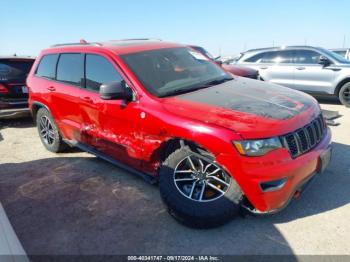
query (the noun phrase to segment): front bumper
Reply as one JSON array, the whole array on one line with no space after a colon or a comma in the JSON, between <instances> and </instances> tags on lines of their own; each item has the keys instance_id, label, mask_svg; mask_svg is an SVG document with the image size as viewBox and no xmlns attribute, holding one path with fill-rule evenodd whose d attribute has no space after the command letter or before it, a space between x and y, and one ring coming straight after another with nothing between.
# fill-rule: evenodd
<instances>
[{"instance_id":1,"label":"front bumper","mask_svg":"<svg viewBox=\"0 0 350 262\"><path fill-rule=\"evenodd\" d=\"M240 156L238 161L233 161L228 156L222 157L219 161L228 171L233 176L240 186L251 208L258 213L273 213L285 207L296 193L317 173L321 173L322 165L320 156L329 150L329 146L331 142L331 131L327 127L327 131L323 138L315 148L308 152L294 159L290 155L286 149L281 149L273 151L261 157L246 157ZM277 180L286 180L282 187L275 190L264 192L261 187L261 183L266 183Z\"/></svg>"}]
</instances>

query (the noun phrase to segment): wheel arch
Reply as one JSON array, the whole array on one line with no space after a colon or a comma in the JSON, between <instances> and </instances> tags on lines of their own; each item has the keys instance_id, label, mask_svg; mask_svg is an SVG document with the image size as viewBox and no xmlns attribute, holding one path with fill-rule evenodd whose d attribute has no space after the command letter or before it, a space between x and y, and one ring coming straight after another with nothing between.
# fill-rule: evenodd
<instances>
[{"instance_id":1,"label":"wheel arch","mask_svg":"<svg viewBox=\"0 0 350 262\"><path fill-rule=\"evenodd\" d=\"M208 150L208 149L194 141L191 140L178 137L172 137L161 144L156 151L158 151L158 158L160 162L160 163L166 160L166 159L171 153L180 148L186 146L188 146L192 151L206 154L208 157L215 158L213 153Z\"/></svg>"},{"instance_id":2,"label":"wheel arch","mask_svg":"<svg viewBox=\"0 0 350 262\"><path fill-rule=\"evenodd\" d=\"M37 101L33 101L35 102L32 102L31 108L31 112L33 119L33 120L36 125L36 117L37 113L39 110L39 109L43 108L47 109L50 113L51 115L51 112L49 108L44 104Z\"/></svg>"},{"instance_id":3,"label":"wheel arch","mask_svg":"<svg viewBox=\"0 0 350 262\"><path fill-rule=\"evenodd\" d=\"M338 96L337 97L339 96L339 92L342 86L347 83L350 82L350 76L349 76L345 78L338 83L335 89L334 95Z\"/></svg>"}]
</instances>

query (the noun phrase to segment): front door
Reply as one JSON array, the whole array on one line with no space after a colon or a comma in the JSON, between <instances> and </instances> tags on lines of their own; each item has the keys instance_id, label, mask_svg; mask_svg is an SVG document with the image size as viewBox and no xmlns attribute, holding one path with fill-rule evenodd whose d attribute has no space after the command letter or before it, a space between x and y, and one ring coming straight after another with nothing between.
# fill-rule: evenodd
<instances>
[{"instance_id":1,"label":"front door","mask_svg":"<svg viewBox=\"0 0 350 262\"><path fill-rule=\"evenodd\" d=\"M306 49L304 50L297 50L296 53L295 63L294 84L296 89L307 92L312 93L328 93L334 89L332 85L335 76L335 72L329 67L322 65L318 63L320 58L321 54L315 51Z\"/></svg>"},{"instance_id":2,"label":"front door","mask_svg":"<svg viewBox=\"0 0 350 262\"><path fill-rule=\"evenodd\" d=\"M127 103L122 100L104 100L99 97L99 89L102 84L124 80L118 71L114 62L107 57L95 54L86 54L85 64L86 88L84 95L81 98L81 112L83 124L82 142L87 144L121 162L132 166L136 168L140 167L142 153L141 122L139 106L137 102L131 102Z\"/></svg>"}]
</instances>

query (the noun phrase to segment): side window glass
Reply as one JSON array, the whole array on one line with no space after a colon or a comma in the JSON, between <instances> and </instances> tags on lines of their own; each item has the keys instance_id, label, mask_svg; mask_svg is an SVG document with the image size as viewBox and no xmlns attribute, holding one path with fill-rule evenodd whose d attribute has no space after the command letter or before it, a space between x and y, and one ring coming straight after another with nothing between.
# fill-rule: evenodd
<instances>
[{"instance_id":1,"label":"side window glass","mask_svg":"<svg viewBox=\"0 0 350 262\"><path fill-rule=\"evenodd\" d=\"M274 52L266 52L261 60L261 63L276 63L276 59L278 56L280 52L272 51Z\"/></svg>"},{"instance_id":2,"label":"side window glass","mask_svg":"<svg viewBox=\"0 0 350 262\"><path fill-rule=\"evenodd\" d=\"M59 58L58 64L57 67L57 80L66 83L78 86L82 86L84 78L84 55L82 54L61 54Z\"/></svg>"},{"instance_id":3,"label":"side window glass","mask_svg":"<svg viewBox=\"0 0 350 262\"><path fill-rule=\"evenodd\" d=\"M318 64L319 58L320 58L320 54L314 51L310 50L298 50L297 52L296 59L296 63L299 64Z\"/></svg>"},{"instance_id":4,"label":"side window glass","mask_svg":"<svg viewBox=\"0 0 350 262\"><path fill-rule=\"evenodd\" d=\"M280 51L275 53L277 54L276 57L274 59L274 63L281 64L290 64L294 62L294 51L290 50L286 50L284 51Z\"/></svg>"},{"instance_id":5,"label":"side window glass","mask_svg":"<svg viewBox=\"0 0 350 262\"><path fill-rule=\"evenodd\" d=\"M262 62L261 61L262 57L266 54L265 53L261 53L259 54L253 55L253 56L245 60L245 62L256 63Z\"/></svg>"},{"instance_id":6,"label":"side window glass","mask_svg":"<svg viewBox=\"0 0 350 262\"><path fill-rule=\"evenodd\" d=\"M105 58L99 55L86 54L86 88L95 91L99 91L100 86L103 84L112 82L117 81L122 81L123 79L117 71L115 67Z\"/></svg>"},{"instance_id":7,"label":"side window glass","mask_svg":"<svg viewBox=\"0 0 350 262\"><path fill-rule=\"evenodd\" d=\"M41 60L37 68L36 73L37 76L43 77L51 79L55 79L56 75L56 66L58 58L58 54L51 54L49 55L45 55Z\"/></svg>"}]
</instances>

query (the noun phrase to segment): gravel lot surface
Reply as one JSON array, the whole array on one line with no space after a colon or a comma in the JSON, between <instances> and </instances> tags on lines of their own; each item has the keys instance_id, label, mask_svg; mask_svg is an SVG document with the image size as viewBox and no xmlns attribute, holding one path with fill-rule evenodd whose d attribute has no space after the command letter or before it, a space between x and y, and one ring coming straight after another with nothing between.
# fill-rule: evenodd
<instances>
[{"instance_id":1,"label":"gravel lot surface","mask_svg":"<svg viewBox=\"0 0 350 262\"><path fill-rule=\"evenodd\" d=\"M299 200L294 201L282 212L273 216L237 218L225 226L209 230L196 230L187 228L179 224L170 217L162 204L157 186L149 185L139 178L89 154L75 150L62 154L54 154L46 151L40 142L37 132L30 119L5 120L0 122L0 200L24 248L29 255L38 254L211 254L223 255L232 254L350 254L350 108L346 108L331 100L320 100L322 109L337 110L343 116L337 120L341 125L332 128L334 155L331 163L326 172L317 178Z\"/></svg>"}]
</instances>

